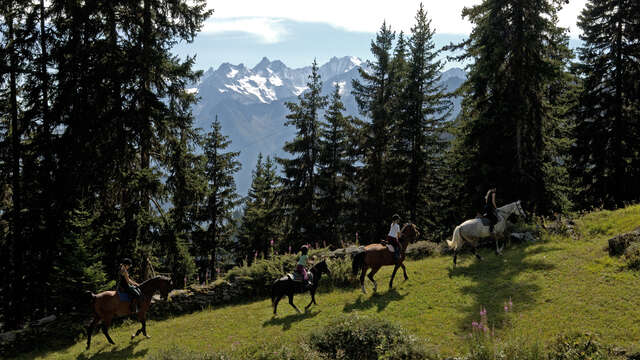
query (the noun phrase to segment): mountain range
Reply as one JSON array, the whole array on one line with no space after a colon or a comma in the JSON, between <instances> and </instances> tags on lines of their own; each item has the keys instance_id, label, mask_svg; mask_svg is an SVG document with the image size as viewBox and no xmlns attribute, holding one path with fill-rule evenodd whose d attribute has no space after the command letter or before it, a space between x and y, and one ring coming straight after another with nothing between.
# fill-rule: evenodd
<instances>
[{"instance_id":1,"label":"mountain range","mask_svg":"<svg viewBox=\"0 0 640 360\"><path fill-rule=\"evenodd\" d=\"M282 149L286 141L292 140L296 129L284 125L288 111L284 103L297 101L297 97L307 89L306 84L311 73L311 66L294 69L288 67L280 60L271 61L265 57L254 68L248 68L243 64L235 65L223 62L217 69L210 68L204 73L199 82L187 90L191 92L196 92L201 100L192 108L195 119L195 126L206 132L210 131L212 122L218 117L222 127L222 132L232 141L229 151L240 151L239 160L243 167L236 176L237 191L242 195L246 194L251 182L251 173L255 166L258 153L271 156L286 156ZM336 85L340 85L340 92L346 109L345 115L364 117L359 113L355 99L352 93L352 79L360 79L358 68L367 66L366 62L356 57L347 56L339 58L334 57L318 68L323 86L322 95L328 95L332 93ZM463 69L453 68L442 73L441 82L449 92L456 89L467 79ZM452 118L459 112L459 100L455 100Z\"/></svg>"}]
</instances>

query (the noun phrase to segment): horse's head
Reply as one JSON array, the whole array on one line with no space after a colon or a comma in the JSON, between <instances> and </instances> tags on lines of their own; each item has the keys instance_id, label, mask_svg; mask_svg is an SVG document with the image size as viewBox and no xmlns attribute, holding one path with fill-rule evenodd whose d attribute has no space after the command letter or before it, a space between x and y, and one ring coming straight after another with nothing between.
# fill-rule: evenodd
<instances>
[{"instance_id":1,"label":"horse's head","mask_svg":"<svg viewBox=\"0 0 640 360\"><path fill-rule=\"evenodd\" d=\"M322 260L314 266L319 272L320 273L326 273L327 275L331 275L331 273L328 267L326 260Z\"/></svg>"},{"instance_id":2,"label":"horse's head","mask_svg":"<svg viewBox=\"0 0 640 360\"><path fill-rule=\"evenodd\" d=\"M419 237L420 233L417 228L415 224L409 223L405 223L401 231L401 239L405 239L409 242L413 242Z\"/></svg>"},{"instance_id":3,"label":"horse's head","mask_svg":"<svg viewBox=\"0 0 640 360\"><path fill-rule=\"evenodd\" d=\"M169 277L158 277L158 289L163 300L167 300L170 292L172 289L172 281Z\"/></svg>"},{"instance_id":4,"label":"horse's head","mask_svg":"<svg viewBox=\"0 0 640 360\"><path fill-rule=\"evenodd\" d=\"M521 202L519 199L517 202L516 200L516 211L519 216L521 216L526 219L527 216L522 207Z\"/></svg>"}]
</instances>

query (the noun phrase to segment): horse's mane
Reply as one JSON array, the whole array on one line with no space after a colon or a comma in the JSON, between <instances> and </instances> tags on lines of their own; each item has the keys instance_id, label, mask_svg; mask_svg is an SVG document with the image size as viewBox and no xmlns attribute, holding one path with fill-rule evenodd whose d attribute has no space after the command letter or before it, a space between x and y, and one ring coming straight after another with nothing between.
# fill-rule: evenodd
<instances>
[{"instance_id":1,"label":"horse's mane","mask_svg":"<svg viewBox=\"0 0 640 360\"><path fill-rule=\"evenodd\" d=\"M146 284L152 282L150 281L161 280L170 281L171 279L167 277L158 275L152 278L146 280L141 283L140 282L140 286L144 286Z\"/></svg>"}]
</instances>

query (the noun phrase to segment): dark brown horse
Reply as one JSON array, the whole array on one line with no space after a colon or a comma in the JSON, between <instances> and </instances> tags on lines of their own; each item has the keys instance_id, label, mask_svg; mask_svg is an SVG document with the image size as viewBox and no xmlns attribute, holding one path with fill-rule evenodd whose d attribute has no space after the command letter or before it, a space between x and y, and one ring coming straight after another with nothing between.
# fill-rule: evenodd
<instances>
[{"instance_id":1,"label":"dark brown horse","mask_svg":"<svg viewBox=\"0 0 640 360\"><path fill-rule=\"evenodd\" d=\"M393 285L393 281L397 270L401 267L404 273L405 280L408 280L406 269L403 263L407 247L409 243L415 241L420 234L414 224L408 223L403 226L399 236L399 241L401 246L400 253L400 258L397 264L393 253L388 250L387 246L380 244L371 244L365 247L364 250L356 254L352 261L352 266L353 274L357 275L358 271L362 271L360 278L363 293L366 293L364 282L366 273L369 267L373 270L367 275L374 285L374 293L377 289L377 283L373 277L382 266L391 265L395 265L389 284L390 290Z\"/></svg>"},{"instance_id":2,"label":"dark brown horse","mask_svg":"<svg viewBox=\"0 0 640 360\"><path fill-rule=\"evenodd\" d=\"M87 349L90 348L92 334L96 325L102 321L102 331L106 338L110 344L115 344L108 333L108 330L114 318L131 315L130 302L126 301L122 301L116 291L106 291L96 294L91 293L92 306L94 317L92 322L87 329ZM171 280L166 277L159 276L141 283L139 287L141 291L142 295L138 300L139 310L137 314L137 319L141 322L142 326L136 333L131 336L131 340L142 332L145 337L149 338L146 331L146 314L149 309L153 295L158 292L160 293L162 298L166 300L171 289Z\"/></svg>"},{"instance_id":3,"label":"dark brown horse","mask_svg":"<svg viewBox=\"0 0 640 360\"><path fill-rule=\"evenodd\" d=\"M305 311L313 304L317 304L315 300L315 295L318 285L323 273L330 275L331 273L325 260L322 260L311 268L309 272L312 276L310 281L312 285L309 289L305 287L305 282L295 281L287 275L277 280L272 284L271 291L271 296L273 309L273 314L276 315L279 301L286 295L289 299L289 303L299 314L300 311L293 302L293 297L295 293L302 293L309 291L311 295L311 302L305 307Z\"/></svg>"}]
</instances>

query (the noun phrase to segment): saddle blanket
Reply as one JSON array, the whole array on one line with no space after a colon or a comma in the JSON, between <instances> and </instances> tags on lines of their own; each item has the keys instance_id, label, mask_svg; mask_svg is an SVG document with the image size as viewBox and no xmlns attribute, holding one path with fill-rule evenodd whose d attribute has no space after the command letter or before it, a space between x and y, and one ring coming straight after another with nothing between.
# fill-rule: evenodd
<instances>
[{"instance_id":1,"label":"saddle blanket","mask_svg":"<svg viewBox=\"0 0 640 360\"><path fill-rule=\"evenodd\" d=\"M297 273L288 273L286 276L286 278L297 282L301 282L304 280L302 276ZM308 277L308 281L311 281L313 278L313 274L310 272L309 271L307 275Z\"/></svg>"},{"instance_id":2,"label":"saddle blanket","mask_svg":"<svg viewBox=\"0 0 640 360\"><path fill-rule=\"evenodd\" d=\"M390 244L386 244L388 250L392 253L396 252L395 251L395 250L394 246Z\"/></svg>"},{"instance_id":3,"label":"saddle blanket","mask_svg":"<svg viewBox=\"0 0 640 360\"><path fill-rule=\"evenodd\" d=\"M130 295L125 292L118 292L119 298L122 301L129 302L130 300Z\"/></svg>"}]
</instances>

